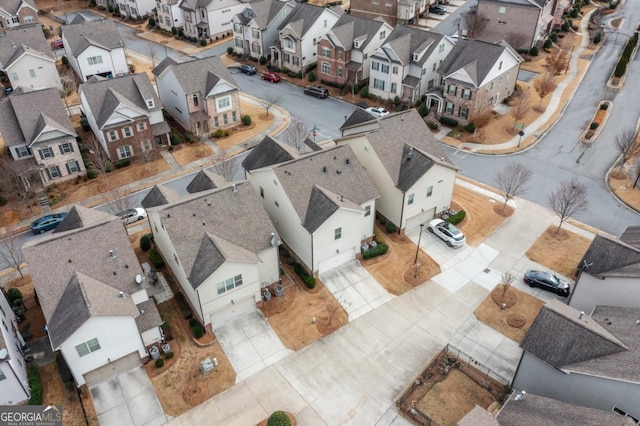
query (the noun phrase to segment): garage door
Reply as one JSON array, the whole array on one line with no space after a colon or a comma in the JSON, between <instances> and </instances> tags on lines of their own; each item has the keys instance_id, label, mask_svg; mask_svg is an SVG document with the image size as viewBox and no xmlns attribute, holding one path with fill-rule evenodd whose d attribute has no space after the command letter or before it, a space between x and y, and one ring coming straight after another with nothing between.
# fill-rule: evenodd
<instances>
[{"instance_id":1,"label":"garage door","mask_svg":"<svg viewBox=\"0 0 640 426\"><path fill-rule=\"evenodd\" d=\"M142 363L138 352L134 352L111 362L88 373L84 374L85 381L88 387L91 387L108 380L118 375L128 371Z\"/></svg>"},{"instance_id":2,"label":"garage door","mask_svg":"<svg viewBox=\"0 0 640 426\"><path fill-rule=\"evenodd\" d=\"M434 208L424 212L422 212L408 219L407 220L405 228L405 233L410 230L419 226L422 222L426 225L429 221L433 219L435 215L435 206Z\"/></svg>"},{"instance_id":3,"label":"garage door","mask_svg":"<svg viewBox=\"0 0 640 426\"><path fill-rule=\"evenodd\" d=\"M256 304L253 295L246 298L236 301L232 304L226 306L222 309L210 315L211 322L214 329L228 322L252 312L256 310Z\"/></svg>"},{"instance_id":4,"label":"garage door","mask_svg":"<svg viewBox=\"0 0 640 426\"><path fill-rule=\"evenodd\" d=\"M318 267L318 273L322 274L346 263L354 259L355 259L355 251L352 249L337 254L334 256L321 262Z\"/></svg>"}]
</instances>

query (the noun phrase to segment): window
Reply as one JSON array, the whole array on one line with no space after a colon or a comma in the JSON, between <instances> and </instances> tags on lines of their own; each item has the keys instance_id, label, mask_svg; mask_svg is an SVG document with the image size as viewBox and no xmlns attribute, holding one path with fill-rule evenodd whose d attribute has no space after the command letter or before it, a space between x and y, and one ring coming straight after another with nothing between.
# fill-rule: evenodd
<instances>
[{"instance_id":1,"label":"window","mask_svg":"<svg viewBox=\"0 0 640 426\"><path fill-rule=\"evenodd\" d=\"M219 127L219 120L217 116L215 117L214 118L214 127Z\"/></svg>"},{"instance_id":2,"label":"window","mask_svg":"<svg viewBox=\"0 0 640 426\"><path fill-rule=\"evenodd\" d=\"M35 20L33 16L25 16L24 19L25 24L30 24L35 23Z\"/></svg>"},{"instance_id":3,"label":"window","mask_svg":"<svg viewBox=\"0 0 640 426\"><path fill-rule=\"evenodd\" d=\"M31 152L29 148L25 146L20 146L15 148L15 152L18 158L26 157L31 155Z\"/></svg>"},{"instance_id":4,"label":"window","mask_svg":"<svg viewBox=\"0 0 640 426\"><path fill-rule=\"evenodd\" d=\"M235 47L239 48L243 48L243 43L242 39L238 38L236 38L235 41Z\"/></svg>"},{"instance_id":5,"label":"window","mask_svg":"<svg viewBox=\"0 0 640 426\"><path fill-rule=\"evenodd\" d=\"M337 76L339 77L343 77L343 69L340 67L338 67L337 72Z\"/></svg>"},{"instance_id":6,"label":"window","mask_svg":"<svg viewBox=\"0 0 640 426\"><path fill-rule=\"evenodd\" d=\"M326 18L324 21L323 19L323 27L326 28L327 28L328 24L328 22Z\"/></svg>"},{"instance_id":7,"label":"window","mask_svg":"<svg viewBox=\"0 0 640 426\"><path fill-rule=\"evenodd\" d=\"M58 166L51 166L51 167L46 168L49 179L55 179L61 177L61 175L60 170Z\"/></svg>"},{"instance_id":8,"label":"window","mask_svg":"<svg viewBox=\"0 0 640 426\"><path fill-rule=\"evenodd\" d=\"M195 107L199 106L199 99L197 94L194 94L192 97L193 103Z\"/></svg>"},{"instance_id":9,"label":"window","mask_svg":"<svg viewBox=\"0 0 640 426\"><path fill-rule=\"evenodd\" d=\"M390 92L393 93L397 93L397 83L393 82L395 83L391 83L391 88Z\"/></svg>"},{"instance_id":10,"label":"window","mask_svg":"<svg viewBox=\"0 0 640 426\"><path fill-rule=\"evenodd\" d=\"M132 156L131 147L130 145L125 145L118 148L118 155L120 159L127 158Z\"/></svg>"},{"instance_id":11,"label":"window","mask_svg":"<svg viewBox=\"0 0 640 426\"><path fill-rule=\"evenodd\" d=\"M379 71L380 67L380 63L376 62L377 61L373 61L372 60L371 65L372 70Z\"/></svg>"},{"instance_id":12,"label":"window","mask_svg":"<svg viewBox=\"0 0 640 426\"><path fill-rule=\"evenodd\" d=\"M468 116L468 108L466 107L461 106L459 110L459 116L462 118L466 119Z\"/></svg>"},{"instance_id":13,"label":"window","mask_svg":"<svg viewBox=\"0 0 640 426\"><path fill-rule=\"evenodd\" d=\"M232 111L232 122L236 122L237 120L237 116L236 111Z\"/></svg>"},{"instance_id":14,"label":"window","mask_svg":"<svg viewBox=\"0 0 640 426\"><path fill-rule=\"evenodd\" d=\"M432 67L432 71L435 71L436 69L437 64L435 62Z\"/></svg>"},{"instance_id":15,"label":"window","mask_svg":"<svg viewBox=\"0 0 640 426\"><path fill-rule=\"evenodd\" d=\"M367 217L371 215L371 205L367 205L366 207L365 205L365 212L364 217Z\"/></svg>"},{"instance_id":16,"label":"window","mask_svg":"<svg viewBox=\"0 0 640 426\"><path fill-rule=\"evenodd\" d=\"M428 90L433 88L435 84L435 79L433 79L428 81L428 88L427 88Z\"/></svg>"},{"instance_id":17,"label":"window","mask_svg":"<svg viewBox=\"0 0 640 426\"><path fill-rule=\"evenodd\" d=\"M61 154L66 154L71 153L74 151L72 143L64 143L60 145L59 146L59 147Z\"/></svg>"},{"instance_id":18,"label":"window","mask_svg":"<svg viewBox=\"0 0 640 426\"><path fill-rule=\"evenodd\" d=\"M289 38L285 38L284 41L285 48L289 50L294 50L294 44L293 40Z\"/></svg>"},{"instance_id":19,"label":"window","mask_svg":"<svg viewBox=\"0 0 640 426\"><path fill-rule=\"evenodd\" d=\"M343 58L343 52L342 50L338 50L337 52L337 56L339 60L342 60Z\"/></svg>"},{"instance_id":20,"label":"window","mask_svg":"<svg viewBox=\"0 0 640 426\"><path fill-rule=\"evenodd\" d=\"M439 53L440 53L444 52L445 44L443 43L439 45Z\"/></svg>"},{"instance_id":21,"label":"window","mask_svg":"<svg viewBox=\"0 0 640 426\"><path fill-rule=\"evenodd\" d=\"M462 98L466 100L470 100L471 98L471 90L467 89L463 89L462 92Z\"/></svg>"},{"instance_id":22,"label":"window","mask_svg":"<svg viewBox=\"0 0 640 426\"><path fill-rule=\"evenodd\" d=\"M290 55L285 53L284 55L283 53L283 62L290 63Z\"/></svg>"},{"instance_id":23,"label":"window","mask_svg":"<svg viewBox=\"0 0 640 426\"><path fill-rule=\"evenodd\" d=\"M454 104L450 102L446 102L445 109L446 113L451 114L453 114L454 106Z\"/></svg>"},{"instance_id":24,"label":"window","mask_svg":"<svg viewBox=\"0 0 640 426\"><path fill-rule=\"evenodd\" d=\"M257 42L253 42L252 45L251 49L253 53L260 54L261 52L261 48L259 43Z\"/></svg>"},{"instance_id":25,"label":"window","mask_svg":"<svg viewBox=\"0 0 640 426\"><path fill-rule=\"evenodd\" d=\"M241 275L236 275L235 277L229 278L222 282L217 284L218 295L219 294L221 294L227 291L233 290L233 289L242 285L243 284Z\"/></svg>"},{"instance_id":26,"label":"window","mask_svg":"<svg viewBox=\"0 0 640 426\"><path fill-rule=\"evenodd\" d=\"M324 47L322 47L321 50L321 56L326 57L330 57L330 50L328 48Z\"/></svg>"},{"instance_id":27,"label":"window","mask_svg":"<svg viewBox=\"0 0 640 426\"><path fill-rule=\"evenodd\" d=\"M12 17L12 22L15 23L19 23L19 18L17 16L13 16L15 17Z\"/></svg>"},{"instance_id":28,"label":"window","mask_svg":"<svg viewBox=\"0 0 640 426\"><path fill-rule=\"evenodd\" d=\"M42 159L44 159L53 158L54 156L53 150L49 147L46 147L39 150L41 160Z\"/></svg>"},{"instance_id":29,"label":"window","mask_svg":"<svg viewBox=\"0 0 640 426\"><path fill-rule=\"evenodd\" d=\"M125 138L129 138L129 137L133 136L132 128L130 127L126 127L121 131L123 131L123 135Z\"/></svg>"},{"instance_id":30,"label":"window","mask_svg":"<svg viewBox=\"0 0 640 426\"><path fill-rule=\"evenodd\" d=\"M264 190L262 186L260 186L260 195L263 199L264 197Z\"/></svg>"},{"instance_id":31,"label":"window","mask_svg":"<svg viewBox=\"0 0 640 426\"><path fill-rule=\"evenodd\" d=\"M428 197L432 196L433 191L433 187L432 185L427 188L427 192L426 197Z\"/></svg>"},{"instance_id":32,"label":"window","mask_svg":"<svg viewBox=\"0 0 640 426\"><path fill-rule=\"evenodd\" d=\"M223 124L226 125L228 124L228 117L226 113L224 113L223 116Z\"/></svg>"},{"instance_id":33,"label":"window","mask_svg":"<svg viewBox=\"0 0 640 426\"><path fill-rule=\"evenodd\" d=\"M276 201L274 201L275 206L279 208L279 203Z\"/></svg>"},{"instance_id":34,"label":"window","mask_svg":"<svg viewBox=\"0 0 640 426\"><path fill-rule=\"evenodd\" d=\"M329 75L331 74L331 67L329 63L323 62L321 64L321 73Z\"/></svg>"},{"instance_id":35,"label":"window","mask_svg":"<svg viewBox=\"0 0 640 426\"><path fill-rule=\"evenodd\" d=\"M336 228L334 231L334 239L337 240L341 238L342 231L340 226L340 228Z\"/></svg>"},{"instance_id":36,"label":"window","mask_svg":"<svg viewBox=\"0 0 640 426\"><path fill-rule=\"evenodd\" d=\"M421 68L421 75L425 75L426 74L426 70L425 68Z\"/></svg>"},{"instance_id":37,"label":"window","mask_svg":"<svg viewBox=\"0 0 640 426\"><path fill-rule=\"evenodd\" d=\"M397 75L399 70L398 66L393 66L392 69L392 73L395 75Z\"/></svg>"},{"instance_id":38,"label":"window","mask_svg":"<svg viewBox=\"0 0 640 426\"><path fill-rule=\"evenodd\" d=\"M386 31L381 31L379 34L379 39L382 40L386 37Z\"/></svg>"},{"instance_id":39,"label":"window","mask_svg":"<svg viewBox=\"0 0 640 426\"><path fill-rule=\"evenodd\" d=\"M147 125L146 122L138 122L136 126L137 126L137 130L140 132L141 131L143 131L147 129Z\"/></svg>"},{"instance_id":40,"label":"window","mask_svg":"<svg viewBox=\"0 0 640 426\"><path fill-rule=\"evenodd\" d=\"M501 14L505 14L506 12L506 7L500 7L499 9L499 13Z\"/></svg>"},{"instance_id":41,"label":"window","mask_svg":"<svg viewBox=\"0 0 640 426\"><path fill-rule=\"evenodd\" d=\"M14 81L18 81L19 79L18 74L16 72L12 72L11 74L13 82Z\"/></svg>"},{"instance_id":42,"label":"window","mask_svg":"<svg viewBox=\"0 0 640 426\"><path fill-rule=\"evenodd\" d=\"M406 204L410 205L413 204L414 200L414 194L409 194L408 197L408 203Z\"/></svg>"},{"instance_id":43,"label":"window","mask_svg":"<svg viewBox=\"0 0 640 426\"><path fill-rule=\"evenodd\" d=\"M503 61L500 61L499 66L499 70L501 70L503 63Z\"/></svg>"},{"instance_id":44,"label":"window","mask_svg":"<svg viewBox=\"0 0 640 426\"><path fill-rule=\"evenodd\" d=\"M114 141L118 140L118 134L116 131L112 130L113 131L109 131L108 134L109 141Z\"/></svg>"},{"instance_id":45,"label":"window","mask_svg":"<svg viewBox=\"0 0 640 426\"><path fill-rule=\"evenodd\" d=\"M101 56L95 56L93 57L89 57L87 58L89 66L90 65L96 65L104 63Z\"/></svg>"},{"instance_id":46,"label":"window","mask_svg":"<svg viewBox=\"0 0 640 426\"><path fill-rule=\"evenodd\" d=\"M456 96L457 89L455 85L449 85L448 88L448 94Z\"/></svg>"},{"instance_id":47,"label":"window","mask_svg":"<svg viewBox=\"0 0 640 426\"><path fill-rule=\"evenodd\" d=\"M318 39L317 38L313 38L313 46L316 46L318 42Z\"/></svg>"},{"instance_id":48,"label":"window","mask_svg":"<svg viewBox=\"0 0 640 426\"><path fill-rule=\"evenodd\" d=\"M225 96L227 97L218 98L216 99L217 107L218 111L225 110L231 108L231 100L229 96Z\"/></svg>"},{"instance_id":49,"label":"window","mask_svg":"<svg viewBox=\"0 0 640 426\"><path fill-rule=\"evenodd\" d=\"M86 342L76 346L76 349L80 357L84 356L92 352L94 352L100 349L100 347L97 337Z\"/></svg>"},{"instance_id":50,"label":"window","mask_svg":"<svg viewBox=\"0 0 640 426\"><path fill-rule=\"evenodd\" d=\"M381 68L381 72L387 74L389 74L389 65L382 64Z\"/></svg>"},{"instance_id":51,"label":"window","mask_svg":"<svg viewBox=\"0 0 640 426\"><path fill-rule=\"evenodd\" d=\"M292 56L292 61L293 65L299 65L299 58L296 56Z\"/></svg>"},{"instance_id":52,"label":"window","mask_svg":"<svg viewBox=\"0 0 640 426\"><path fill-rule=\"evenodd\" d=\"M259 39L260 37L260 32L259 30L254 28L253 30L252 28L252 35L254 39Z\"/></svg>"},{"instance_id":53,"label":"window","mask_svg":"<svg viewBox=\"0 0 640 426\"><path fill-rule=\"evenodd\" d=\"M385 81L374 78L374 87L375 89L384 90L385 82Z\"/></svg>"},{"instance_id":54,"label":"window","mask_svg":"<svg viewBox=\"0 0 640 426\"><path fill-rule=\"evenodd\" d=\"M68 174L74 174L79 172L80 171L79 164L77 161L73 160L66 164L66 166Z\"/></svg>"},{"instance_id":55,"label":"window","mask_svg":"<svg viewBox=\"0 0 640 426\"><path fill-rule=\"evenodd\" d=\"M36 77L36 74L34 69L29 69L30 78L31 77L33 78Z\"/></svg>"}]
</instances>

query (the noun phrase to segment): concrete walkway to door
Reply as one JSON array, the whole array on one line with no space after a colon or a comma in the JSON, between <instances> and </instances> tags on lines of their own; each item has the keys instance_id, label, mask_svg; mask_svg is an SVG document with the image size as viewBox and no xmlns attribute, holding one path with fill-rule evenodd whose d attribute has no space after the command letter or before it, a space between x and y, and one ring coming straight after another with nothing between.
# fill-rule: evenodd
<instances>
[{"instance_id":1,"label":"concrete walkway to door","mask_svg":"<svg viewBox=\"0 0 640 426\"><path fill-rule=\"evenodd\" d=\"M321 280L325 286L345 310L348 313L350 322L371 311L382 305L395 297L395 296L387 292L385 288L379 284L375 278L356 260L355 260L320 275Z\"/></svg>"}]
</instances>

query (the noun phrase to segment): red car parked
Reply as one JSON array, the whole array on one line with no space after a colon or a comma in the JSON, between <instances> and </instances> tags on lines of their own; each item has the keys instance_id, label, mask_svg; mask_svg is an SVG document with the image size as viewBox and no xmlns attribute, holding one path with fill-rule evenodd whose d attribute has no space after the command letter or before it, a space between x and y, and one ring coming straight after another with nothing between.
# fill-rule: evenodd
<instances>
[{"instance_id":1,"label":"red car parked","mask_svg":"<svg viewBox=\"0 0 640 426\"><path fill-rule=\"evenodd\" d=\"M272 72L267 73L263 74L261 78L264 80L274 83L280 82L281 78L276 74Z\"/></svg>"}]
</instances>

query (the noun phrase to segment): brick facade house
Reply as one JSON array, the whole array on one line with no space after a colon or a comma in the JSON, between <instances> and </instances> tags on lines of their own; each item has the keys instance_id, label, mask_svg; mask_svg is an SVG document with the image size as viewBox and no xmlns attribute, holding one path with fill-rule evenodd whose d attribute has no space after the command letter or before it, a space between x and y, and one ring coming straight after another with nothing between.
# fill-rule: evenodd
<instances>
[{"instance_id":1,"label":"brick facade house","mask_svg":"<svg viewBox=\"0 0 640 426\"><path fill-rule=\"evenodd\" d=\"M3 0L0 4L0 33L4 33L7 28L11 28L27 24L34 24L39 23L38 12L37 8L32 0Z\"/></svg>"}]
</instances>

